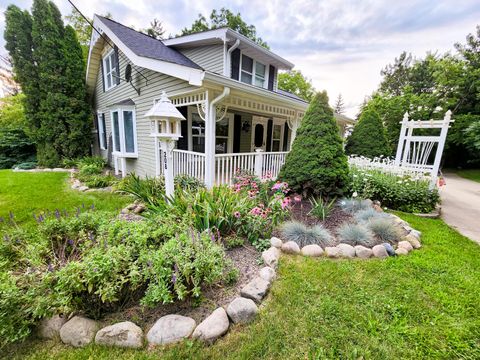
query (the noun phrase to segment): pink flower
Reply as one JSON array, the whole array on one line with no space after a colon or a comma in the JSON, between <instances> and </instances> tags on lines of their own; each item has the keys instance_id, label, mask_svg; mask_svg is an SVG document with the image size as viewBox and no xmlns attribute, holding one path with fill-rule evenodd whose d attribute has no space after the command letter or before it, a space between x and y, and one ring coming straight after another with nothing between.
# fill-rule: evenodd
<instances>
[{"instance_id":1,"label":"pink flower","mask_svg":"<svg viewBox=\"0 0 480 360\"><path fill-rule=\"evenodd\" d=\"M284 198L281 204L282 209L284 209L289 206L291 201L290 198L286 197L288 198Z\"/></svg>"},{"instance_id":2,"label":"pink flower","mask_svg":"<svg viewBox=\"0 0 480 360\"><path fill-rule=\"evenodd\" d=\"M298 203L300 203L302 201L302 197L300 195L296 195L295 197L294 195L294 201Z\"/></svg>"},{"instance_id":3,"label":"pink flower","mask_svg":"<svg viewBox=\"0 0 480 360\"><path fill-rule=\"evenodd\" d=\"M234 211L234 215L236 218L240 218L241 216L240 212L236 211L235 213Z\"/></svg>"}]
</instances>

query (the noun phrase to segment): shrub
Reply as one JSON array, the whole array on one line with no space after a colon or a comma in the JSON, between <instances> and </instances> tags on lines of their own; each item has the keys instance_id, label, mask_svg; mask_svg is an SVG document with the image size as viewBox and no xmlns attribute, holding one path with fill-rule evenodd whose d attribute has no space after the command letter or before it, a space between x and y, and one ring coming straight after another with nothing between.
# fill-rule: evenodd
<instances>
[{"instance_id":1,"label":"shrub","mask_svg":"<svg viewBox=\"0 0 480 360\"><path fill-rule=\"evenodd\" d=\"M352 133L348 138L346 143L345 150L347 154L353 154L370 158L381 156L386 156L390 155L390 151L387 140L385 129L378 113L374 110L367 107L363 111L358 122L355 126Z\"/></svg>"},{"instance_id":2,"label":"shrub","mask_svg":"<svg viewBox=\"0 0 480 360\"><path fill-rule=\"evenodd\" d=\"M293 241L297 243L301 247L312 244L317 244L324 248L330 246L334 243L333 239L331 235L327 229L320 225L316 225L310 228L300 222L294 221L290 221L283 224L281 228L281 233L283 237L287 241Z\"/></svg>"},{"instance_id":3,"label":"shrub","mask_svg":"<svg viewBox=\"0 0 480 360\"><path fill-rule=\"evenodd\" d=\"M321 197L317 199L316 198L312 198L309 200L312 206L312 208L309 213L309 215L312 215L323 221L328 217L332 210L335 204L336 200L335 198L329 201L325 200Z\"/></svg>"},{"instance_id":4,"label":"shrub","mask_svg":"<svg viewBox=\"0 0 480 360\"><path fill-rule=\"evenodd\" d=\"M11 168L16 164L36 159L35 158L35 147L34 143L26 134L23 129L15 128L6 128L4 129L0 128L0 169L6 169Z\"/></svg>"},{"instance_id":5,"label":"shrub","mask_svg":"<svg viewBox=\"0 0 480 360\"><path fill-rule=\"evenodd\" d=\"M153 207L166 204L165 197L165 187L163 178L151 178L147 177L142 179L134 173L131 173L116 184L115 189L120 193L129 194L134 196L146 204Z\"/></svg>"},{"instance_id":6,"label":"shrub","mask_svg":"<svg viewBox=\"0 0 480 360\"><path fill-rule=\"evenodd\" d=\"M352 186L351 190L357 193L359 197L380 201L382 205L399 211L428 213L432 211L440 201L440 197L437 188L430 189L430 181L423 179L416 179L408 175L402 176L397 176L393 174L389 174L374 170L359 170L352 166Z\"/></svg>"},{"instance_id":7,"label":"shrub","mask_svg":"<svg viewBox=\"0 0 480 360\"><path fill-rule=\"evenodd\" d=\"M92 175L80 178L78 179L80 180L87 186L91 188L103 188L114 185L117 181L118 181L116 177L112 175L104 175L98 174L100 175Z\"/></svg>"},{"instance_id":8,"label":"shrub","mask_svg":"<svg viewBox=\"0 0 480 360\"><path fill-rule=\"evenodd\" d=\"M400 232L398 228L390 219L384 218L372 218L367 224L368 227L381 242L395 243L399 241L401 237Z\"/></svg>"},{"instance_id":9,"label":"shrub","mask_svg":"<svg viewBox=\"0 0 480 360\"><path fill-rule=\"evenodd\" d=\"M359 211L354 215L356 220L359 222L366 222L374 218L384 217L389 216L382 212L377 212L374 208L370 207Z\"/></svg>"},{"instance_id":10,"label":"shrub","mask_svg":"<svg viewBox=\"0 0 480 360\"><path fill-rule=\"evenodd\" d=\"M371 208L371 202L367 200L353 198L349 199L343 198L345 199L341 199L338 203L342 210L344 211L352 214L362 210L369 209Z\"/></svg>"},{"instance_id":11,"label":"shrub","mask_svg":"<svg viewBox=\"0 0 480 360\"><path fill-rule=\"evenodd\" d=\"M325 92L316 95L311 102L302 120L291 149L279 174L279 179L287 182L294 191L304 195L329 196L342 195L348 186L348 168L347 159L344 153L342 141L331 109L328 103L328 98Z\"/></svg>"},{"instance_id":12,"label":"shrub","mask_svg":"<svg viewBox=\"0 0 480 360\"><path fill-rule=\"evenodd\" d=\"M103 169L107 164L107 162L103 157L99 156L87 156L89 157L84 157L75 162L77 163L76 164L80 169L85 166L95 166L95 167ZM69 161L67 159L66 163L64 159L64 164L67 163L68 165Z\"/></svg>"},{"instance_id":13,"label":"shrub","mask_svg":"<svg viewBox=\"0 0 480 360\"><path fill-rule=\"evenodd\" d=\"M98 165L94 164L85 164L87 165L82 165L79 169L79 174L80 176L91 175L95 175L100 174L102 173L103 167L99 167Z\"/></svg>"},{"instance_id":14,"label":"shrub","mask_svg":"<svg viewBox=\"0 0 480 360\"><path fill-rule=\"evenodd\" d=\"M347 223L338 228L338 236L341 243L349 244L353 246L360 245L367 247L372 247L377 244L377 242L373 233L369 229L362 225L351 223Z\"/></svg>"}]
</instances>

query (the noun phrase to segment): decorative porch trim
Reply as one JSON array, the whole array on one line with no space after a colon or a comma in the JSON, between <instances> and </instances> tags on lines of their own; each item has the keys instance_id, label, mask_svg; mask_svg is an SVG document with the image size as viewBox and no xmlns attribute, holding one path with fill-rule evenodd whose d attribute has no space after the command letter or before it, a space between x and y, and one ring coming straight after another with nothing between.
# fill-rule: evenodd
<instances>
[{"instance_id":1,"label":"decorative porch trim","mask_svg":"<svg viewBox=\"0 0 480 360\"><path fill-rule=\"evenodd\" d=\"M266 114L273 116L278 116L283 117L288 119L286 120L295 120L297 117L297 111L293 109L282 106L277 105L273 105L263 102L237 96L230 96L222 103L228 106L238 108L244 110Z\"/></svg>"}]
</instances>

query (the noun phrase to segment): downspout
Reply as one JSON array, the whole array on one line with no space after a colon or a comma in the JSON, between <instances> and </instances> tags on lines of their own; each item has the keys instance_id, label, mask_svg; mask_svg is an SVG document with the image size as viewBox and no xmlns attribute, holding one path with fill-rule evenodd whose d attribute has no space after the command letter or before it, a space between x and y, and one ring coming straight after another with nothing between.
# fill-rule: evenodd
<instances>
[{"instance_id":1,"label":"downspout","mask_svg":"<svg viewBox=\"0 0 480 360\"><path fill-rule=\"evenodd\" d=\"M229 49L228 49L226 57L226 64L224 70L224 76L230 77L229 72L231 64L231 53L240 45L240 41L241 40L237 39L233 46Z\"/></svg>"},{"instance_id":2,"label":"downspout","mask_svg":"<svg viewBox=\"0 0 480 360\"><path fill-rule=\"evenodd\" d=\"M215 105L218 103L230 94L230 88L225 86L222 93L210 102L208 109L208 116L206 119L205 139L206 143L205 150L205 184L210 190L213 186L215 181L215 149L216 115L216 109Z\"/></svg>"}]
</instances>

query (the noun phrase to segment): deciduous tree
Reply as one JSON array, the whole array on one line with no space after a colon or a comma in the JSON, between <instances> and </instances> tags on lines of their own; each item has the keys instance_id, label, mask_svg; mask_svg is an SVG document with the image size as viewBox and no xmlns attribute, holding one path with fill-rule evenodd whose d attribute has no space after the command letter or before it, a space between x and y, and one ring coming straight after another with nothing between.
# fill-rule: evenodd
<instances>
[{"instance_id":1,"label":"deciduous tree","mask_svg":"<svg viewBox=\"0 0 480 360\"><path fill-rule=\"evenodd\" d=\"M312 84L311 80L307 78L298 70L291 70L291 71L280 73L278 75L278 88L282 90L287 91L298 96L307 101L310 102L314 95L316 91Z\"/></svg>"}]
</instances>

